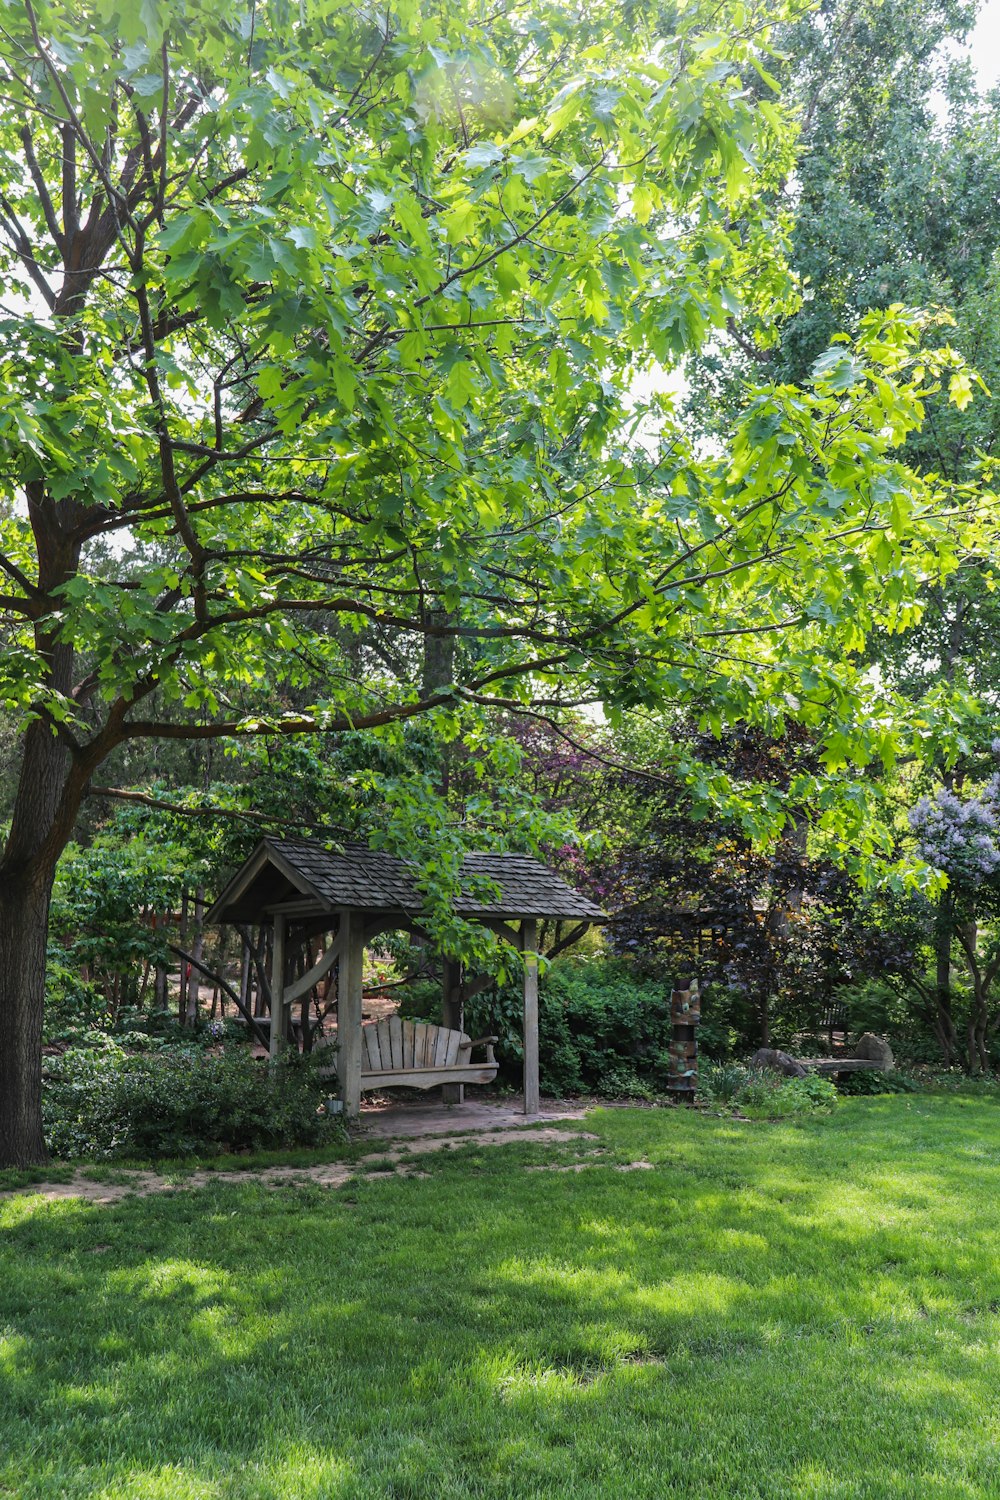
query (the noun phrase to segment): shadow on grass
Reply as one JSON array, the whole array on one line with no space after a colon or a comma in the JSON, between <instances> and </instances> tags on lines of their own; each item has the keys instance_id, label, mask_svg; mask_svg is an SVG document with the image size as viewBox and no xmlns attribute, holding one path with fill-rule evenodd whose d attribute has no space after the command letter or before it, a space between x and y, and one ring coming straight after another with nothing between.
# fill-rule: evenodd
<instances>
[{"instance_id":1,"label":"shadow on grass","mask_svg":"<svg viewBox=\"0 0 1000 1500\"><path fill-rule=\"evenodd\" d=\"M421 1497L640 1496L993 1496L1000 1491L994 1352L1000 1302L1000 1118L991 1102L854 1100L832 1119L791 1126L737 1124L672 1113L610 1111L591 1120L609 1154L579 1173L526 1172L526 1166L572 1159L574 1144L477 1149L474 1143L422 1162L427 1180L362 1178L337 1191L227 1186L107 1207L10 1199L0 1218L0 1486L26 1496L218 1496L225 1500ZM644 1155L655 1170L623 1174L614 1168Z\"/></svg>"}]
</instances>

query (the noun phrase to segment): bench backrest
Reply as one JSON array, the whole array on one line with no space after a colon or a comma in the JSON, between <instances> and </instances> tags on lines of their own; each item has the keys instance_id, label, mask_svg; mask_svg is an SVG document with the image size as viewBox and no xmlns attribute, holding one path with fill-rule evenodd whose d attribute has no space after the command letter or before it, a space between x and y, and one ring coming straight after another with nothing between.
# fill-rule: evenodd
<instances>
[{"instance_id":1,"label":"bench backrest","mask_svg":"<svg viewBox=\"0 0 1000 1500\"><path fill-rule=\"evenodd\" d=\"M462 1032L429 1023L406 1021L395 1015L381 1021L365 1023L362 1028L362 1073L451 1067L467 1060L471 1046L470 1038Z\"/></svg>"}]
</instances>

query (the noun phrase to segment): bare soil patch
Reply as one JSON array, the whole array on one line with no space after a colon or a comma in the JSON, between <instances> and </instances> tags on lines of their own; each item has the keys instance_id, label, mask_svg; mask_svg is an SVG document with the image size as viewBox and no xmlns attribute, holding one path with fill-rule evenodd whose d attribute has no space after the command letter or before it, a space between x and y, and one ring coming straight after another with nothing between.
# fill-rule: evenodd
<instances>
[{"instance_id":1,"label":"bare soil patch","mask_svg":"<svg viewBox=\"0 0 1000 1500\"><path fill-rule=\"evenodd\" d=\"M564 1130L547 1127L528 1129L523 1126L466 1133L438 1134L409 1138L403 1146L387 1142L385 1148L350 1163L334 1162L303 1166L280 1166L239 1171L197 1170L183 1177L165 1176L152 1171L119 1172L114 1182L99 1182L89 1178L83 1167L68 1182L32 1184L0 1196L37 1196L49 1201L78 1199L97 1204L114 1204L130 1197L144 1197L197 1189L216 1183L236 1184L254 1182L273 1188L297 1184L339 1188L373 1164L392 1164L392 1170L414 1176L427 1175L406 1170L413 1157L464 1146L501 1146L517 1141L565 1143L569 1140L596 1140L592 1134L576 1132L569 1136Z\"/></svg>"}]
</instances>

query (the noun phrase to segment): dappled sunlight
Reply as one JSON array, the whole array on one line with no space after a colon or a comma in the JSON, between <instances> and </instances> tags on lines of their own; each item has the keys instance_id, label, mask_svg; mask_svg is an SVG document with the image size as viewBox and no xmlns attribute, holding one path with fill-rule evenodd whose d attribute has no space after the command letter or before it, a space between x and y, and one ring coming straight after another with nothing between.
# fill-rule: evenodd
<instances>
[{"instance_id":1,"label":"dappled sunlight","mask_svg":"<svg viewBox=\"0 0 1000 1500\"><path fill-rule=\"evenodd\" d=\"M114 1205L7 1200L0 1252L0 1485L18 1494L26 1443L49 1464L46 1496L207 1496L214 1500L350 1500L578 1497L724 1494L735 1465L748 1496L908 1497L903 1475L921 1474L921 1494L985 1497L999 1491L995 1371L1000 1301L1000 1210L993 1163L975 1153L974 1118L947 1106L918 1115L897 1105L795 1126L764 1127L664 1111L603 1111L597 1125L604 1154L585 1174L526 1173L525 1166L582 1159L592 1141L519 1142L487 1152L470 1143L428 1162L425 1180L369 1174L337 1189L224 1185ZM645 1157L653 1170L621 1174L617 1165Z\"/></svg>"},{"instance_id":2,"label":"dappled sunlight","mask_svg":"<svg viewBox=\"0 0 1000 1500\"><path fill-rule=\"evenodd\" d=\"M197 1305L222 1294L228 1288L228 1278L211 1268L191 1261L174 1260L148 1262L129 1271L110 1274L108 1278L108 1291L149 1300L170 1300Z\"/></svg>"}]
</instances>

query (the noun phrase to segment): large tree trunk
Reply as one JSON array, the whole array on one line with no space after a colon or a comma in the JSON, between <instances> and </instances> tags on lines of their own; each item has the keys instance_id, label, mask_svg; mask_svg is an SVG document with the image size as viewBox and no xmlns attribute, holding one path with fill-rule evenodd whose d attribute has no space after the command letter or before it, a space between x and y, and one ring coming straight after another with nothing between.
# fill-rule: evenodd
<instances>
[{"instance_id":1,"label":"large tree trunk","mask_svg":"<svg viewBox=\"0 0 1000 1500\"><path fill-rule=\"evenodd\" d=\"M27 729L10 831L0 864L0 1167L31 1165L45 1160L41 1115L41 1053L49 908L56 861L68 839L83 783L71 794L72 816L66 794L73 777L67 753L47 725L38 719Z\"/></svg>"},{"instance_id":2,"label":"large tree trunk","mask_svg":"<svg viewBox=\"0 0 1000 1500\"><path fill-rule=\"evenodd\" d=\"M56 863L72 832L91 767L103 756L95 741L90 754L73 759L51 723L40 715L27 727L9 833L0 858L0 1167L22 1167L46 1160L41 1111L41 1050L50 898ZM64 694L69 694L73 650L40 625L35 630L37 652L46 665L49 686ZM42 567L40 550L40 585L50 588L68 578L76 562L75 550L59 553Z\"/></svg>"},{"instance_id":3,"label":"large tree trunk","mask_svg":"<svg viewBox=\"0 0 1000 1500\"><path fill-rule=\"evenodd\" d=\"M46 1160L41 1111L41 1057L49 903L52 878L42 875L26 881L15 876L0 880L0 1166L25 1167Z\"/></svg>"}]
</instances>

